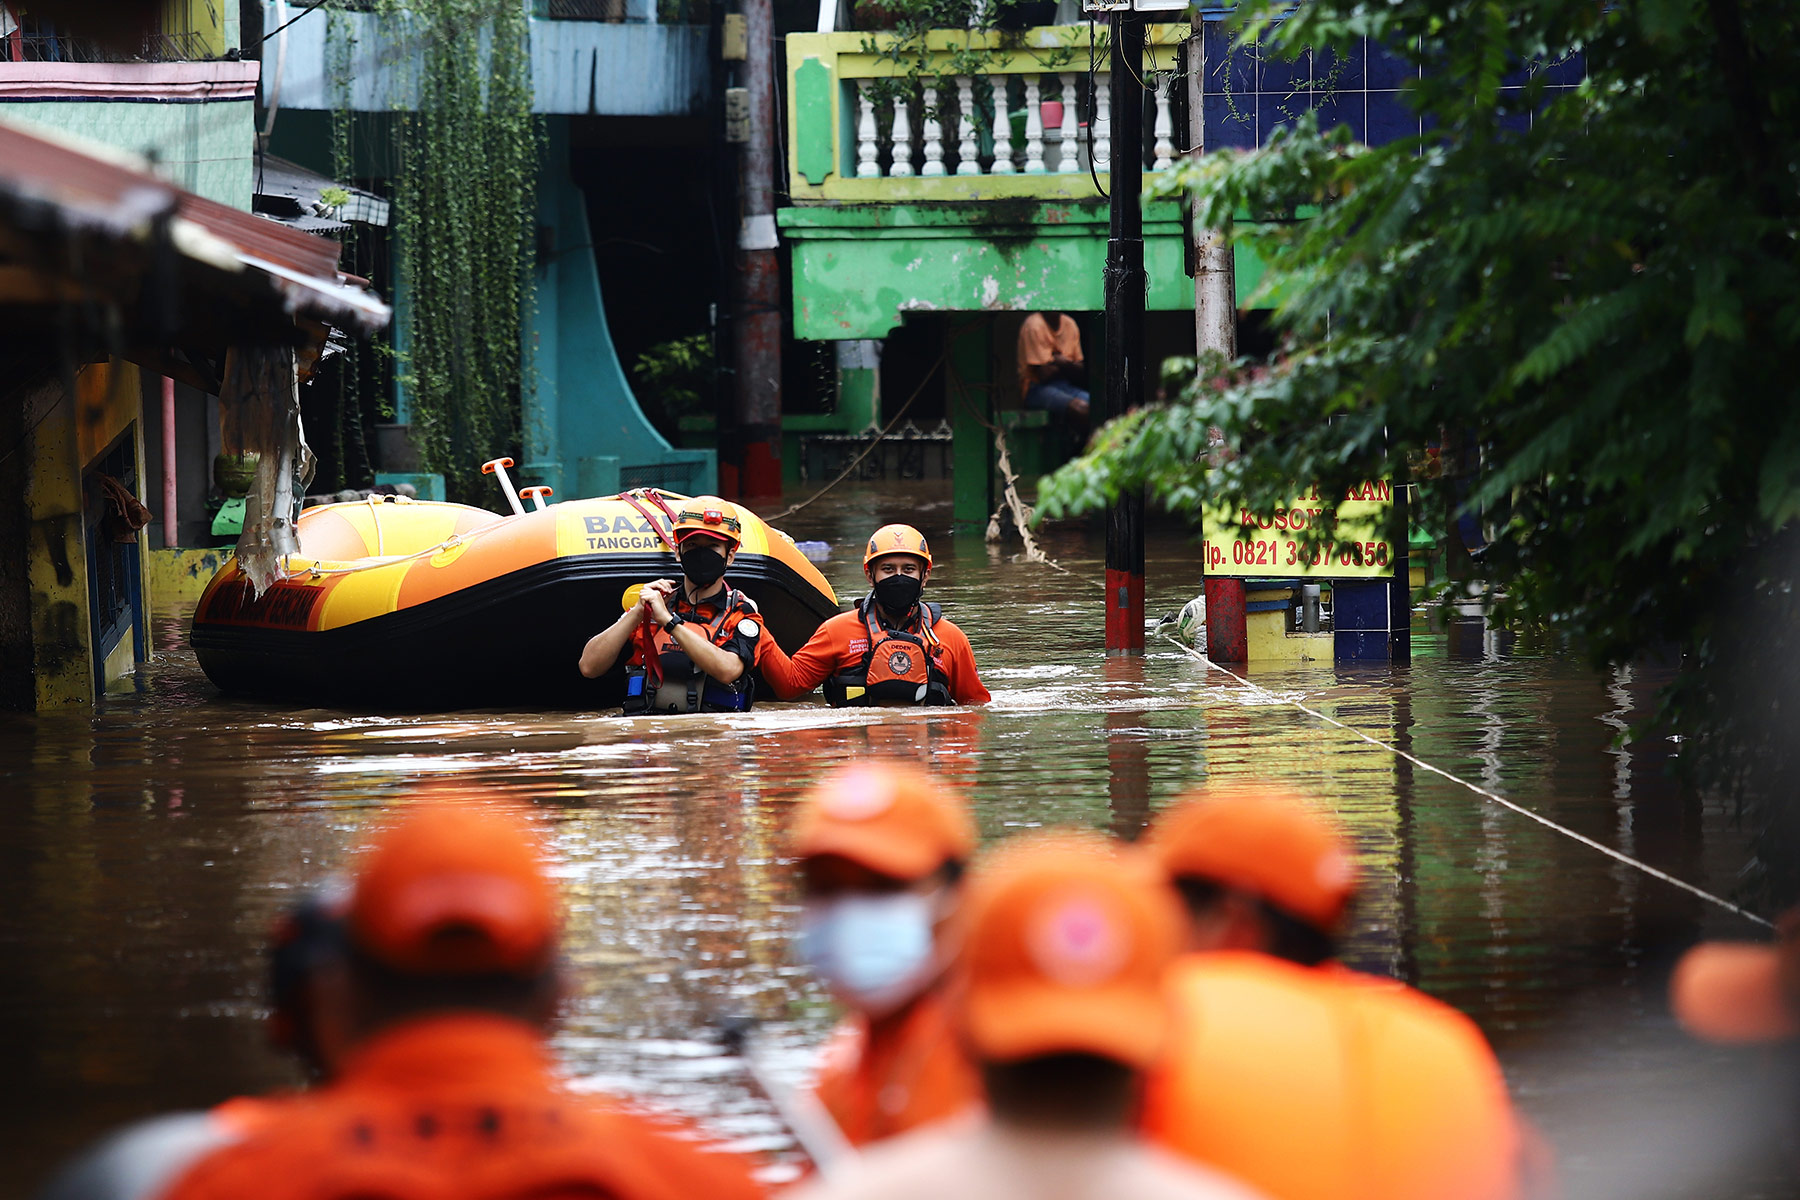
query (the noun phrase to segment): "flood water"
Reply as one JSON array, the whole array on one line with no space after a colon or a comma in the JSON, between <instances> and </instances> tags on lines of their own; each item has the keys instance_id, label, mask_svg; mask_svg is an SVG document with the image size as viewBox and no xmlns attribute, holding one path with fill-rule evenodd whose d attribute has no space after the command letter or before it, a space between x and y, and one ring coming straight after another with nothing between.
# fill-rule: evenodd
<instances>
[{"instance_id":1,"label":"flood water","mask_svg":"<svg viewBox=\"0 0 1800 1200\"><path fill-rule=\"evenodd\" d=\"M1053 529L1044 544L1071 574L1010 560L1016 549L948 536L949 494L932 484L849 486L783 524L795 537L832 543L827 575L844 596L858 595L860 542L876 524L906 518L927 529L940 562L929 591L968 633L995 701L984 711L831 712L820 702L760 705L752 714L624 720L608 714L481 711L404 716L245 704L220 697L196 668L179 617L160 618L156 661L96 713L0 718L0 1060L9 1075L0 1130L0 1196L24 1195L61 1156L118 1121L292 1081L287 1064L263 1046L260 944L276 916L346 855L384 811L424 788L475 788L530 811L552 845L570 913L568 952L577 986L555 1044L582 1086L646 1099L697 1115L722 1137L781 1154L787 1138L709 1031L722 1015L754 1015L777 1067L798 1079L834 1013L789 952L796 902L782 840L794 802L830 766L873 753L915 759L968 792L988 840L1024 827L1067 822L1134 835L1157 808L1202 780L1281 779L1337 812L1354 836L1367 882L1347 958L1415 984L1471 1013L1496 1043L1519 1102L1557 1150L1565 1196L1738 1198L1789 1194L1778 1140L1793 1063L1693 1046L1672 1027L1660 989L1675 953L1698 936L1753 936L1747 924L1292 708L1289 696L1687 880L1728 894L1746 851L1730 814L1684 797L1664 775L1674 745L1617 742L1648 709L1658 677L1643 670L1597 676L1571 657L1506 647L1472 627L1416 635L1411 668L1313 666L1257 672L1250 690L1163 641L1138 661L1103 658L1099 531ZM1174 611L1198 589L1196 548L1178 530L1150 538L1149 611Z\"/></svg>"}]
</instances>

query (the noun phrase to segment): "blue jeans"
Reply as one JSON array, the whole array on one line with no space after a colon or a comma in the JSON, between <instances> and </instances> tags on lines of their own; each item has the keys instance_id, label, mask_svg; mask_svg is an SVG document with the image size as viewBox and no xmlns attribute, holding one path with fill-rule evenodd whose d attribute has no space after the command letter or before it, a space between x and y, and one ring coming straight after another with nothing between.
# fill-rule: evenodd
<instances>
[{"instance_id":1,"label":"blue jeans","mask_svg":"<svg viewBox=\"0 0 1800 1200\"><path fill-rule=\"evenodd\" d=\"M1059 413L1067 410L1076 399L1087 403L1090 399L1089 392L1065 380L1058 379L1031 385L1024 400L1026 408Z\"/></svg>"}]
</instances>

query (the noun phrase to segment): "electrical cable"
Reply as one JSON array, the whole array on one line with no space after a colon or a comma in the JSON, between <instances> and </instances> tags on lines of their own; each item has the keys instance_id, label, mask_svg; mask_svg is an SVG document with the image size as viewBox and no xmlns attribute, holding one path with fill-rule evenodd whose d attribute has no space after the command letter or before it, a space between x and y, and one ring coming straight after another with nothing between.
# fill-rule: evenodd
<instances>
[{"instance_id":1,"label":"electrical cable","mask_svg":"<svg viewBox=\"0 0 1800 1200\"><path fill-rule=\"evenodd\" d=\"M1159 635L1182 651L1260 695L1291 706L1318 720L1343 730L1424 770L1437 775L1513 812L1584 845L1612 859L1765 928L1774 929L1774 923L1719 896L1641 861L1542 815L1495 792L1482 787L1292 698L1274 693L1218 664L1199 651L1166 634Z\"/></svg>"},{"instance_id":2,"label":"electrical cable","mask_svg":"<svg viewBox=\"0 0 1800 1200\"><path fill-rule=\"evenodd\" d=\"M1215 662L1204 653L1163 632L1157 634L1166 641L1210 669L1225 675L1250 691L1275 702L1286 704L1324 723L1345 731L1420 768L1623 864L1766 929L1775 930L1775 923L1719 896L1585 835L1493 791L1482 787L1307 705L1299 700L1273 692ZM1075 574L1046 558L1045 563L1068 574ZM1089 580L1104 588L1105 584Z\"/></svg>"},{"instance_id":3,"label":"electrical cable","mask_svg":"<svg viewBox=\"0 0 1800 1200\"><path fill-rule=\"evenodd\" d=\"M1088 76L1088 101L1089 115L1087 125L1088 156L1090 168L1090 176L1096 190L1102 199L1110 199L1110 194L1099 182L1094 151L1093 128L1099 119L1097 97L1097 85L1096 24L1094 14L1090 10L1088 23L1090 30L1090 60ZM1109 178L1112 170L1112 160L1116 156L1111 149L1109 140ZM1110 114L1108 114L1109 130L1110 126Z\"/></svg>"},{"instance_id":4,"label":"electrical cable","mask_svg":"<svg viewBox=\"0 0 1800 1200\"><path fill-rule=\"evenodd\" d=\"M870 445L861 452L839 475L807 499L784 510L764 518L765 523L783 519L806 508L844 481L890 434L944 362L947 354L941 354L927 371L916 388Z\"/></svg>"},{"instance_id":5,"label":"electrical cable","mask_svg":"<svg viewBox=\"0 0 1800 1200\"><path fill-rule=\"evenodd\" d=\"M311 13L326 6L329 0L318 0L315 3L279 26L252 42L247 43L240 48L240 52L261 46L264 42L287 29L300 20Z\"/></svg>"}]
</instances>

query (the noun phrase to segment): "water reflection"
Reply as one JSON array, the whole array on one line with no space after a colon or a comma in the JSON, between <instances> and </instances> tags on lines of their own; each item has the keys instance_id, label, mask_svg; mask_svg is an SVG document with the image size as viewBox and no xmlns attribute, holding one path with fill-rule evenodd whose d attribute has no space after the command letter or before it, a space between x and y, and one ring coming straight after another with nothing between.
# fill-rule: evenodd
<instances>
[{"instance_id":1,"label":"water reflection","mask_svg":"<svg viewBox=\"0 0 1800 1200\"><path fill-rule=\"evenodd\" d=\"M696 1112L744 1144L781 1148L786 1138L708 1030L725 1013L758 1017L778 1068L797 1078L832 1017L828 1002L790 959L796 893L781 855L791 805L829 767L874 753L920 761L970 794L985 838L1027 826L1071 821L1133 837L1158 807L1203 780L1279 779L1337 813L1351 831L1368 884L1349 943L1352 962L1411 981L1472 1013L1496 1041L1522 1101L1562 1149L1570 1195L1752 1195L1760 1184L1755 1121L1737 1119L1727 1139L1695 1111L1739 1114L1747 1059L1691 1047L1673 1032L1658 1000L1659 972L1677 947L1702 934L1745 933L1732 920L1279 701L1285 695L1706 887L1729 890L1744 844L1728 813L1685 799L1663 774L1673 746L1618 740L1648 709L1660 674L1642 668L1601 678L1555 655L1522 656L1477 629L1421 636L1411 668L1334 670L1329 664L1259 672L1248 690L1161 641L1142 659L1103 658L1100 539L1075 526L1049 531L1044 546L1072 575L1021 563L976 538L947 538L948 493L858 490L800 515L789 532L843 548L824 570L843 596L861 594L858 544L875 525L904 515L928 529L940 560L929 592L969 634L995 702L985 712L832 712L814 703L760 706L750 714L620 720L605 714L485 712L408 716L267 708L217 698L168 626L139 689L92 717L0 718L0 894L6 967L0 1059L15 1069L0 1133L0 1194L14 1194L68 1149L121 1118L282 1082L287 1066L264 1049L257 1021L261 939L277 912L347 854L371 820L421 787L470 787L530 808L554 849L572 918L568 951L579 985L555 1044L583 1085L648 1097ZM1192 545L1179 533L1158 533L1150 545L1149 611L1176 609L1197 589ZM1717 1164L1728 1149L1740 1164L1689 1190L1669 1159ZM1660 1171L1625 1170L1625 1149L1649 1138Z\"/></svg>"}]
</instances>

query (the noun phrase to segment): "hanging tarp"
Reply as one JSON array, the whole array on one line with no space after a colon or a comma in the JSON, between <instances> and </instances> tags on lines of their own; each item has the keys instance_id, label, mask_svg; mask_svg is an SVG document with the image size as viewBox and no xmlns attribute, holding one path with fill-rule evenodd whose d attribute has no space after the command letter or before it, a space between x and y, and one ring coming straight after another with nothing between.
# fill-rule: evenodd
<instances>
[{"instance_id":1,"label":"hanging tarp","mask_svg":"<svg viewBox=\"0 0 1800 1200\"><path fill-rule=\"evenodd\" d=\"M220 399L222 450L228 454L258 454L255 476L246 497L244 526L234 552L257 597L285 572L282 560L300 550L294 527L305 490L314 473L315 459L305 442L299 406L294 351L285 347L253 347L228 350Z\"/></svg>"}]
</instances>

